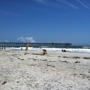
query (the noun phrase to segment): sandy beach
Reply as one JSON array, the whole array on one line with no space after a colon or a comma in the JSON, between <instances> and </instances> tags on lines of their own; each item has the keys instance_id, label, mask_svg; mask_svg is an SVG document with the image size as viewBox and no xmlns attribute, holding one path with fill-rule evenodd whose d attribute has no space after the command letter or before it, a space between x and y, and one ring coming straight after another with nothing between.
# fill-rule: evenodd
<instances>
[{"instance_id":1,"label":"sandy beach","mask_svg":"<svg viewBox=\"0 0 90 90\"><path fill-rule=\"evenodd\" d=\"M31 53L41 53L40 51L36 52L37 51L28 51L28 52L25 56L25 51L16 51L10 50L12 51L6 50L1 50L0 53L0 90L90 90L90 54L76 53L66 52L48 51L48 54L46 55L34 55Z\"/></svg>"}]
</instances>

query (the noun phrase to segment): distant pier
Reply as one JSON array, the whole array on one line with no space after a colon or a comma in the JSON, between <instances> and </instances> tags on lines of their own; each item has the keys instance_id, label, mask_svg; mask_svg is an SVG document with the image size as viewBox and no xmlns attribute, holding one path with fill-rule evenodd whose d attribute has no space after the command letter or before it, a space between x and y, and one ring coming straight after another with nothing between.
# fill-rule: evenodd
<instances>
[{"instance_id":1,"label":"distant pier","mask_svg":"<svg viewBox=\"0 0 90 90\"><path fill-rule=\"evenodd\" d=\"M29 47L57 47L55 48L60 47L67 47L71 46L71 43L28 43L29 44ZM4 48L7 47L26 47L26 45L27 43L21 42L0 42L0 47Z\"/></svg>"}]
</instances>

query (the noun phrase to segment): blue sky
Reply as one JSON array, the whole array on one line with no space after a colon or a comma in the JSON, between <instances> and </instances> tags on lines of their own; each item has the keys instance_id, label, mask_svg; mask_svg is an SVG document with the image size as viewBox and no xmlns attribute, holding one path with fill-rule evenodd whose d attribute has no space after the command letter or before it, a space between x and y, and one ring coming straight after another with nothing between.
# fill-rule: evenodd
<instances>
[{"instance_id":1,"label":"blue sky","mask_svg":"<svg viewBox=\"0 0 90 90\"><path fill-rule=\"evenodd\" d=\"M7 41L11 42L12 41L17 42L15 41L32 42L61 42L69 42L73 44L88 44L90 45L90 6L90 0L0 0L0 41Z\"/></svg>"}]
</instances>

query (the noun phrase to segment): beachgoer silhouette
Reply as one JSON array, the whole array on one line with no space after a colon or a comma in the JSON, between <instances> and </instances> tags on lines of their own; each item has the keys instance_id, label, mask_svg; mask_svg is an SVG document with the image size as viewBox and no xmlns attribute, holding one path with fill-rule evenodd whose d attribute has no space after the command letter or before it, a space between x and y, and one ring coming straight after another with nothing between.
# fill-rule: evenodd
<instances>
[{"instance_id":1,"label":"beachgoer silhouette","mask_svg":"<svg viewBox=\"0 0 90 90\"><path fill-rule=\"evenodd\" d=\"M47 50L43 49L42 55L43 53L43 55L47 54Z\"/></svg>"}]
</instances>

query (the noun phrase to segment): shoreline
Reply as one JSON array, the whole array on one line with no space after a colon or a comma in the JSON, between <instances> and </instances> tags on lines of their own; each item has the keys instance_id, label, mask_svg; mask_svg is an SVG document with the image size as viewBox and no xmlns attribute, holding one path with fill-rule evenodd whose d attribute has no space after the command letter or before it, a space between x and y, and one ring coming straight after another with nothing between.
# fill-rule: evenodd
<instances>
[{"instance_id":1,"label":"shoreline","mask_svg":"<svg viewBox=\"0 0 90 90\"><path fill-rule=\"evenodd\" d=\"M90 54L90 49L86 48L88 49L82 48L38 48L28 47L28 51L42 51L42 49L45 49L50 52L50 51L57 52L62 52L62 50L65 50L66 52L77 53L83 53ZM6 50L11 50L20 51L24 51L26 47L21 47L17 48L13 47L11 48L6 48Z\"/></svg>"}]
</instances>

